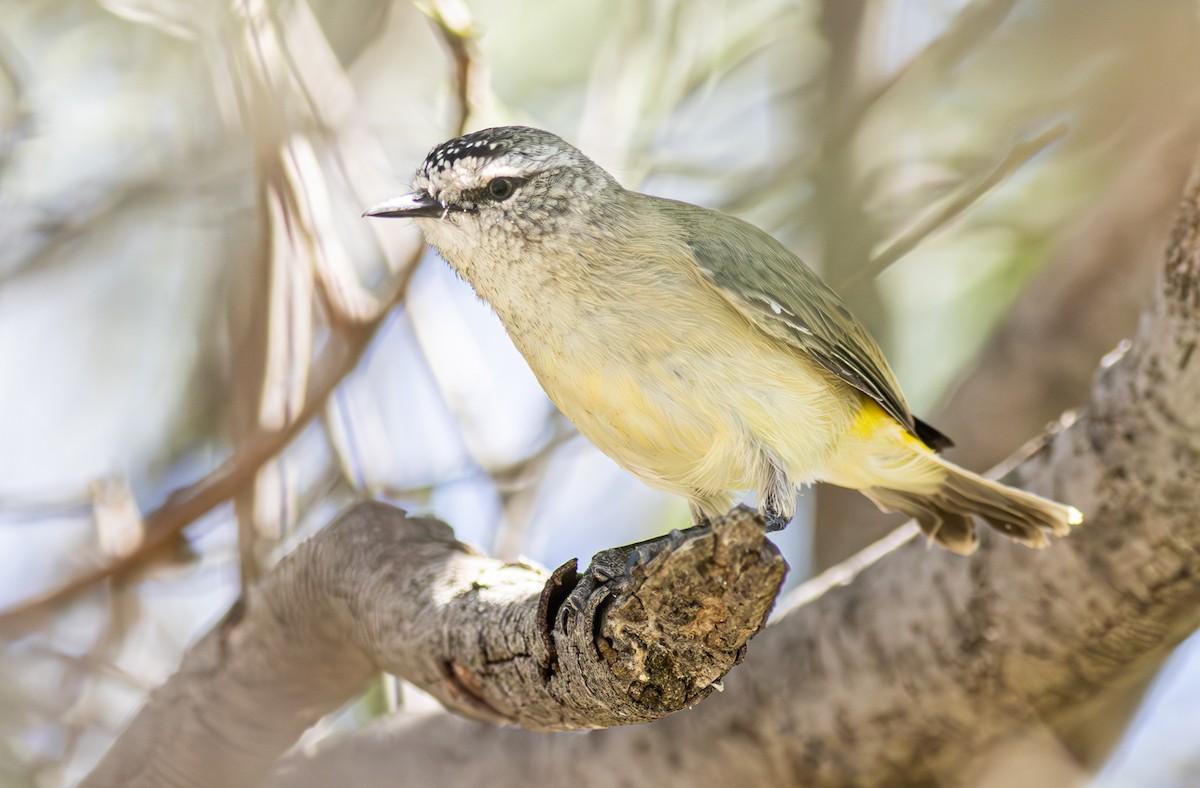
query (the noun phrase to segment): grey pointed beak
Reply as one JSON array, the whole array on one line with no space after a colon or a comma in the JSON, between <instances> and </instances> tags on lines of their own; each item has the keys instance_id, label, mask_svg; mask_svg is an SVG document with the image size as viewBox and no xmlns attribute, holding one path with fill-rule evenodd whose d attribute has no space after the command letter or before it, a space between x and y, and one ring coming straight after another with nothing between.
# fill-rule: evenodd
<instances>
[{"instance_id":1,"label":"grey pointed beak","mask_svg":"<svg viewBox=\"0 0 1200 788\"><path fill-rule=\"evenodd\" d=\"M437 218L441 216L446 209L425 190L419 190L412 193L403 195L381 203L364 212L363 217Z\"/></svg>"}]
</instances>

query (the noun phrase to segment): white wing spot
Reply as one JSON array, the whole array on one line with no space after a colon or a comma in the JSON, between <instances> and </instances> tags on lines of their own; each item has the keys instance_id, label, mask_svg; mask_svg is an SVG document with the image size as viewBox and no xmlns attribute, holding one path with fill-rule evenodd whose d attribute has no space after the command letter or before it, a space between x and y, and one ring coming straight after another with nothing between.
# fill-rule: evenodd
<instances>
[{"instance_id":1,"label":"white wing spot","mask_svg":"<svg viewBox=\"0 0 1200 788\"><path fill-rule=\"evenodd\" d=\"M768 305L773 313L777 316L783 315L785 311L781 305L775 300L761 293L752 293L751 296L763 302Z\"/></svg>"},{"instance_id":2,"label":"white wing spot","mask_svg":"<svg viewBox=\"0 0 1200 788\"><path fill-rule=\"evenodd\" d=\"M775 300L761 293L751 293L750 296L763 302L769 307L774 315L781 317L792 328L800 333L810 336L815 336L812 330L806 326L803 322L799 321L793 313L785 309Z\"/></svg>"}]
</instances>

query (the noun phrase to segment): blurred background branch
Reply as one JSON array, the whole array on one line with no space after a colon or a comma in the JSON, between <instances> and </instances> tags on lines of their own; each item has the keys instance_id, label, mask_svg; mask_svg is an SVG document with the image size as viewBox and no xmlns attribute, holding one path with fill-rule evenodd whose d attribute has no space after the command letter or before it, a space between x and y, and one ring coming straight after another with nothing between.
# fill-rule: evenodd
<instances>
[{"instance_id":1,"label":"blurred background branch","mask_svg":"<svg viewBox=\"0 0 1200 788\"><path fill-rule=\"evenodd\" d=\"M931 234L943 229L1044 149L1067 134L1067 124L1059 123L1049 129L1016 142L995 166L972 182L965 184L937 209L919 218L869 260L866 266L852 273L843 281L834 286L840 291L849 291L879 276L889 267L910 253Z\"/></svg>"}]
</instances>

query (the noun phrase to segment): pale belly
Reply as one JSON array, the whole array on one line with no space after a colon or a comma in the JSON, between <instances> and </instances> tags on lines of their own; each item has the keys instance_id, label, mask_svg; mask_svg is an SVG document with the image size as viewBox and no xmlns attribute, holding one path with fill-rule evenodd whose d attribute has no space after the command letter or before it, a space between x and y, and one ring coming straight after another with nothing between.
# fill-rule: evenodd
<instances>
[{"instance_id":1,"label":"pale belly","mask_svg":"<svg viewBox=\"0 0 1200 788\"><path fill-rule=\"evenodd\" d=\"M714 513L726 510L735 490L767 490L782 468L791 487L820 478L836 437L844 435L859 410L858 397L803 356L750 329L735 338L724 328L696 323L669 337L645 329L609 339L601 348L579 339L551 357L536 350L525 354L552 400L589 440L626 469L650 485L688 497L704 509Z\"/></svg>"}]
</instances>

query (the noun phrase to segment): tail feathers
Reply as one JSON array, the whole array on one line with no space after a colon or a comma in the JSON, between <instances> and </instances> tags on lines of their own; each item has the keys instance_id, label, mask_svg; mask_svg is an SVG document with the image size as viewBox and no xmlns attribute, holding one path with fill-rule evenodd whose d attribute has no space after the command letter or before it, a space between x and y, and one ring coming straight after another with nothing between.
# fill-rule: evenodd
<instances>
[{"instance_id":1,"label":"tail feathers","mask_svg":"<svg viewBox=\"0 0 1200 788\"><path fill-rule=\"evenodd\" d=\"M1034 548L1047 546L1047 532L1055 536L1067 536L1071 526L1082 522L1082 514L1075 508L989 480L943 461L942 465L948 473L944 481L931 493L918 493L877 487L864 490L865 494L884 510L901 512L916 519L921 528L931 540L956 553L969 554L977 548L978 539L970 515L977 515L1008 537Z\"/></svg>"},{"instance_id":2,"label":"tail feathers","mask_svg":"<svg viewBox=\"0 0 1200 788\"><path fill-rule=\"evenodd\" d=\"M974 523L969 516L937 505L928 497L898 490L879 488L872 488L861 491L882 510L888 512L898 512L915 519L921 529L932 541L953 552L963 555L969 555L977 549L978 541Z\"/></svg>"}]
</instances>

